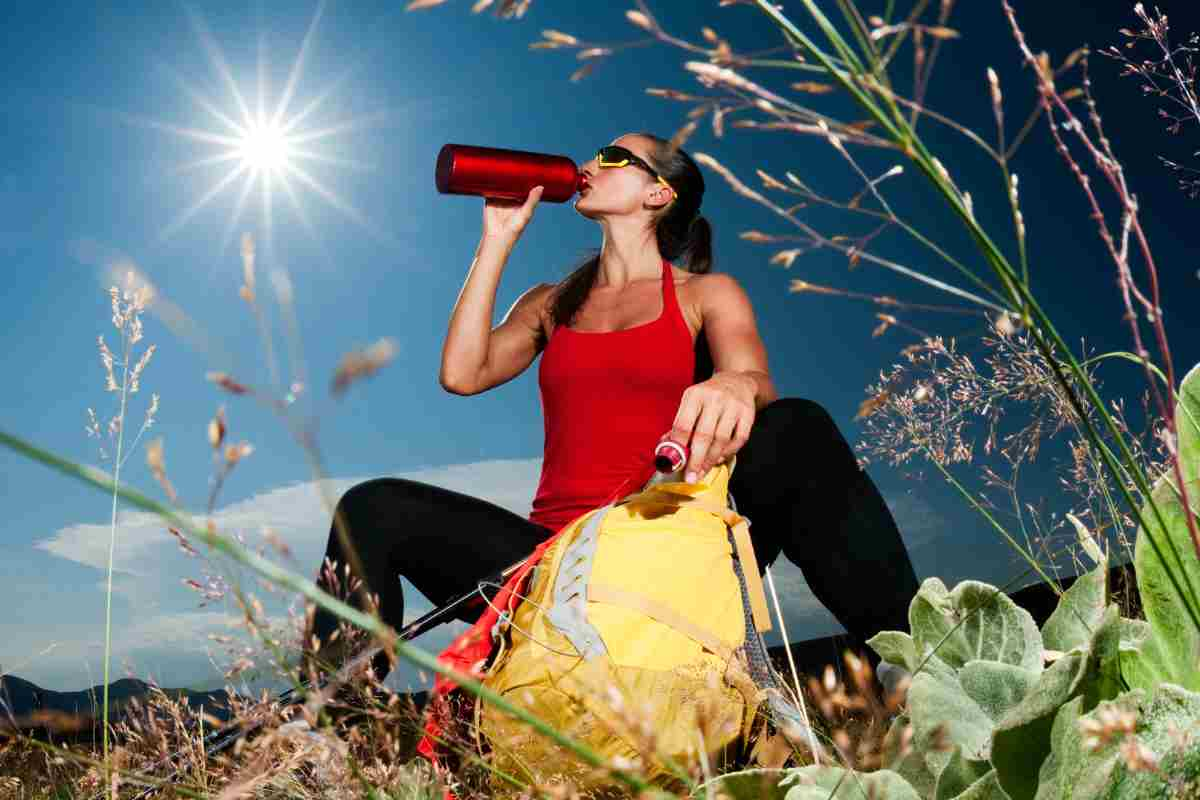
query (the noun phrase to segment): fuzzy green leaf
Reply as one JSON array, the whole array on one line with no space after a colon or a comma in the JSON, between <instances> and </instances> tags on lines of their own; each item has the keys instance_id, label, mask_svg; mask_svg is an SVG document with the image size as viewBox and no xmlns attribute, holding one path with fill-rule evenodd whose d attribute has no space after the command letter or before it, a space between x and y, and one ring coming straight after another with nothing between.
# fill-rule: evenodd
<instances>
[{"instance_id":1,"label":"fuzzy green leaf","mask_svg":"<svg viewBox=\"0 0 1200 800\"><path fill-rule=\"evenodd\" d=\"M1116 764L1107 798L1146 797L1196 797L1200 792L1200 694L1172 684L1163 684L1157 688L1152 698L1147 702L1143 693L1136 693L1140 714L1136 735L1139 742L1153 753L1158 762L1158 771L1130 771L1121 759Z\"/></svg>"},{"instance_id":2,"label":"fuzzy green leaf","mask_svg":"<svg viewBox=\"0 0 1200 800\"><path fill-rule=\"evenodd\" d=\"M933 800L952 800L968 790L975 783L986 774L992 772L991 764L985 760L975 760L964 757L960 747L955 747L949 762L938 777Z\"/></svg>"},{"instance_id":3,"label":"fuzzy green leaf","mask_svg":"<svg viewBox=\"0 0 1200 800\"><path fill-rule=\"evenodd\" d=\"M1077 726L1080 715L1083 698L1078 696L1063 704L1054 718L1051 734L1051 751L1039 768L1038 784L1035 800L1057 800L1062 797L1064 781L1071 769L1072 760L1078 747L1079 732Z\"/></svg>"},{"instance_id":4,"label":"fuzzy green leaf","mask_svg":"<svg viewBox=\"0 0 1200 800\"><path fill-rule=\"evenodd\" d=\"M1138 672L1145 667L1137 652L1142 649L1152 632L1150 625L1143 620L1122 618L1119 644L1121 671L1129 685L1142 687L1153 685L1154 676Z\"/></svg>"},{"instance_id":5,"label":"fuzzy green leaf","mask_svg":"<svg viewBox=\"0 0 1200 800\"><path fill-rule=\"evenodd\" d=\"M1037 800L1067 800L1080 797L1097 798L1188 797L1200 786L1200 747L1195 746L1200 733L1200 695L1172 684L1162 684L1151 699L1141 688L1130 691L1111 701L1101 703L1090 713L1080 714L1084 698L1079 696L1063 706L1055 720L1052 736L1052 753L1042 766ZM1156 771L1129 771L1120 751L1122 738L1115 737L1092 750L1087 749L1079 728L1081 720L1099 721L1101 713L1114 709L1134 712L1138 718L1135 736L1139 744L1149 749L1158 763Z\"/></svg>"},{"instance_id":6,"label":"fuzzy green leaf","mask_svg":"<svg viewBox=\"0 0 1200 800\"><path fill-rule=\"evenodd\" d=\"M917 652L922 653L931 647L950 667L959 668L970 660L990 660L1016 665L1039 673L1042 669L1042 641L1040 633L1030 614L1016 605L1008 596L991 585L976 581L961 581L952 591L948 591L940 579L934 577L925 580L910 605L909 614L910 625Z\"/></svg>"},{"instance_id":7,"label":"fuzzy green leaf","mask_svg":"<svg viewBox=\"0 0 1200 800\"><path fill-rule=\"evenodd\" d=\"M972 661L965 664L959 675L960 682L965 692L984 712L994 723L1012 708L1018 705L1037 683L1039 675L1022 667L990 661Z\"/></svg>"},{"instance_id":8,"label":"fuzzy green leaf","mask_svg":"<svg viewBox=\"0 0 1200 800\"><path fill-rule=\"evenodd\" d=\"M783 800L788 789L779 784L792 770L780 769L754 768L720 775L697 787L689 797L703 800L720 795L726 796L732 800Z\"/></svg>"},{"instance_id":9,"label":"fuzzy green leaf","mask_svg":"<svg viewBox=\"0 0 1200 800\"><path fill-rule=\"evenodd\" d=\"M1000 786L995 769L989 771L966 789L963 793L955 796L952 800L1011 800Z\"/></svg>"},{"instance_id":10,"label":"fuzzy green leaf","mask_svg":"<svg viewBox=\"0 0 1200 800\"><path fill-rule=\"evenodd\" d=\"M1060 707L1075 696L1081 696L1081 709L1090 710L1097 702L1115 697L1119 686L1119 644L1122 626L1117 607L1111 604L1106 609L1102 620L1084 649L1071 651L1046 670L1020 704L1004 715L997 723L992 742L991 759L1002 787L1013 800L1031 800L1038 790L1038 770L1051 751L1052 726Z\"/></svg>"},{"instance_id":11,"label":"fuzzy green leaf","mask_svg":"<svg viewBox=\"0 0 1200 800\"><path fill-rule=\"evenodd\" d=\"M1037 770L1050 751L1050 737L1054 716L1062 705L1069 700L1081 681L1088 662L1087 653L1070 652L1043 672L1037 683L1020 704L1012 709L998 721L992 738L991 759L1002 787L1013 800L1032 800L1037 790Z\"/></svg>"},{"instance_id":12,"label":"fuzzy green leaf","mask_svg":"<svg viewBox=\"0 0 1200 800\"><path fill-rule=\"evenodd\" d=\"M1088 644L1088 667L1080 688L1084 696L1084 709L1089 710L1102 700L1111 700L1120 694L1122 687L1120 668L1120 641L1124 629L1118 608L1114 603L1106 608Z\"/></svg>"},{"instance_id":13,"label":"fuzzy green leaf","mask_svg":"<svg viewBox=\"0 0 1200 800\"><path fill-rule=\"evenodd\" d=\"M877 800L882 797L891 800L921 800L920 794L899 774L886 769L868 773L853 772L839 767L807 766L791 770L779 785L789 787L784 800Z\"/></svg>"},{"instance_id":14,"label":"fuzzy green leaf","mask_svg":"<svg viewBox=\"0 0 1200 800\"><path fill-rule=\"evenodd\" d=\"M902 666L910 672L914 671L917 664L916 650L912 637L907 633L896 631L883 631L868 639L866 643L885 661Z\"/></svg>"},{"instance_id":15,"label":"fuzzy green leaf","mask_svg":"<svg viewBox=\"0 0 1200 800\"><path fill-rule=\"evenodd\" d=\"M906 714L901 714L894 718L884 739L882 749L882 763L884 767L890 769L900 775L914 787L921 797L931 797L935 791L936 777L929 769L924 758L924 751L929 745L928 741L918 741L914 735L906 752L900 751L905 730L911 726L910 720Z\"/></svg>"},{"instance_id":16,"label":"fuzzy green leaf","mask_svg":"<svg viewBox=\"0 0 1200 800\"><path fill-rule=\"evenodd\" d=\"M923 672L913 677L908 694L908 712L914 728L914 743L925 752L927 764L934 775L939 775L950 759L950 749L941 752L920 746L934 738L940 728L944 733L944 737L950 747L959 746L966 758L980 760L988 758L993 722L985 712L966 692L957 678L945 680Z\"/></svg>"},{"instance_id":17,"label":"fuzzy green leaf","mask_svg":"<svg viewBox=\"0 0 1200 800\"><path fill-rule=\"evenodd\" d=\"M1119 756L1115 742L1090 751L1084 748L1082 735L1078 726L1081 718L1094 717L1094 713L1086 715L1081 714L1084 698L1080 696L1065 704L1056 715L1051 736L1052 752L1043 764L1039 774L1039 785L1036 800L1067 800L1078 797L1100 797L1110 781ZM1137 695L1130 693L1102 706L1117 706L1129 709L1137 709L1137 698L1143 694L1137 689Z\"/></svg>"},{"instance_id":18,"label":"fuzzy green leaf","mask_svg":"<svg viewBox=\"0 0 1200 800\"><path fill-rule=\"evenodd\" d=\"M1058 605L1041 630L1044 646L1048 649L1065 652L1085 644L1099 624L1106 605L1108 572L1107 565L1101 564L1090 572L1080 575L1060 599Z\"/></svg>"},{"instance_id":19,"label":"fuzzy green leaf","mask_svg":"<svg viewBox=\"0 0 1200 800\"><path fill-rule=\"evenodd\" d=\"M1175 416L1179 465L1184 477L1184 487L1178 487L1172 470L1160 477L1153 489L1151 500L1141 509L1145 524L1137 533L1134 561L1143 608L1152 631L1135 654L1123 659L1131 665L1127 671L1131 685L1151 690L1161 682L1172 682L1193 690L1200 690L1200 559L1189 533L1187 516L1181 501L1182 493L1186 493L1192 512L1200 517L1200 364L1184 377L1179 390ZM1163 518L1161 526L1153 513L1152 505L1157 506Z\"/></svg>"}]
</instances>

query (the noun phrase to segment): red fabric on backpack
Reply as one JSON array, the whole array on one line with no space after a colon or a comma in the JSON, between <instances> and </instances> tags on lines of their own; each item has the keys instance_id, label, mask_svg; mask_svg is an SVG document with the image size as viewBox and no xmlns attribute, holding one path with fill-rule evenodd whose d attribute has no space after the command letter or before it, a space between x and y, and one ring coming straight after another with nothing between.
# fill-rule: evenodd
<instances>
[{"instance_id":1,"label":"red fabric on backpack","mask_svg":"<svg viewBox=\"0 0 1200 800\"><path fill-rule=\"evenodd\" d=\"M479 680L483 677L482 665L492 652L493 642L490 633L499 618L499 608L505 607L548 547L560 536L560 532L541 543L509 578L476 623L457 637L437 658L440 664ZM451 707L446 702L446 696L460 687L457 683L444 675L437 674L427 707L424 734L417 747L418 753L438 766L438 746L435 739L447 725L446 715Z\"/></svg>"}]
</instances>

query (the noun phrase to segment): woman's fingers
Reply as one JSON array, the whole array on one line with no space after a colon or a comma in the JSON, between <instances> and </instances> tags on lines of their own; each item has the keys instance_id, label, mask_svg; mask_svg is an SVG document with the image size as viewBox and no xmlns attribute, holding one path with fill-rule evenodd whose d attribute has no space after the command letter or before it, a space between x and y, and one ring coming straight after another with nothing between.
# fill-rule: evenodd
<instances>
[{"instance_id":1,"label":"woman's fingers","mask_svg":"<svg viewBox=\"0 0 1200 800\"><path fill-rule=\"evenodd\" d=\"M530 221L533 215L535 207L539 201L544 189L542 186L536 186L530 192L524 202L514 214L512 218L515 227L518 231L522 231Z\"/></svg>"},{"instance_id":2,"label":"woman's fingers","mask_svg":"<svg viewBox=\"0 0 1200 800\"><path fill-rule=\"evenodd\" d=\"M699 479L704 473L703 465L707 464L714 444L716 426L720 417L721 409L715 404L710 402L704 405L701 411L692 435L692 443L687 471L684 478L689 482L693 482Z\"/></svg>"},{"instance_id":3,"label":"woman's fingers","mask_svg":"<svg viewBox=\"0 0 1200 800\"><path fill-rule=\"evenodd\" d=\"M714 466L725 461L734 449L734 434L739 422L738 415L730 410L725 410L717 424L711 453L707 461L701 468L701 472L705 473Z\"/></svg>"},{"instance_id":4,"label":"woman's fingers","mask_svg":"<svg viewBox=\"0 0 1200 800\"><path fill-rule=\"evenodd\" d=\"M691 458L691 451L695 446L693 439L693 432L701 410L701 406L694 391L689 387L684 392L670 431L664 438L668 438L680 444L689 449L689 461Z\"/></svg>"}]
</instances>

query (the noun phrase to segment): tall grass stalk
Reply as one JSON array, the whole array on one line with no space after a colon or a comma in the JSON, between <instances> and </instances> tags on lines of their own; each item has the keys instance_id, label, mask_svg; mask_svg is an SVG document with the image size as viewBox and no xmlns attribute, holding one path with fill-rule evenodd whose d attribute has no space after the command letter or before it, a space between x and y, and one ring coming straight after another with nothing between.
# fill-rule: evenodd
<instances>
[{"instance_id":1,"label":"tall grass stalk","mask_svg":"<svg viewBox=\"0 0 1200 800\"><path fill-rule=\"evenodd\" d=\"M113 474L113 488L110 521L110 537L107 561L103 679L102 722L103 750L103 759L106 766L106 784L108 780L107 768L109 761L109 688L110 678L112 579L116 532L116 520L118 508L118 491L124 440L124 422L128 393L128 364L129 348L128 335L123 335L123 349L120 410L117 418L120 422L117 438L117 446Z\"/></svg>"},{"instance_id":2,"label":"tall grass stalk","mask_svg":"<svg viewBox=\"0 0 1200 800\"><path fill-rule=\"evenodd\" d=\"M110 532L106 576L105 625L102 711L102 743L106 782L109 783L109 699L113 570L121 470L130 453L134 451L143 434L153 423L158 406L158 395L153 395L145 418L127 452L125 446L126 419L130 395L139 391L141 374L154 352L155 345L148 346L136 362L132 362L134 347L143 337L141 315L153 295L148 286L135 286L134 274L131 270L125 274L125 288L109 287L113 324L121 336L120 384L116 382L113 371L114 359L102 336L98 337L99 353L106 372L106 390L120 394L118 415L110 420L107 427L108 438L115 439L115 455L113 460ZM85 429L90 437L104 438L93 410L88 408L89 424ZM101 456L104 460L108 456L101 446Z\"/></svg>"}]
</instances>

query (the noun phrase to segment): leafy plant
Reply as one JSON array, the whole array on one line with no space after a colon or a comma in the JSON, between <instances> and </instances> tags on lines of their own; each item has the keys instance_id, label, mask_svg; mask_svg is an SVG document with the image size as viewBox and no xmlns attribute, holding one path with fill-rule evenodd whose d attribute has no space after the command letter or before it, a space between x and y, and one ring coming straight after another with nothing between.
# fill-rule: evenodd
<instances>
[{"instance_id":1,"label":"leafy plant","mask_svg":"<svg viewBox=\"0 0 1200 800\"><path fill-rule=\"evenodd\" d=\"M736 797L779 796L785 799L878 797L942 800L1046 800L1076 797L1146 797L1169 789L1184 797L1200 788L1200 647L1180 605L1186 600L1175 589L1160 559L1171 554L1190 580L1200 581L1200 564L1190 557L1190 534L1170 471L1155 486L1168 524L1140 532L1135 548L1136 572L1148 619L1121 618L1117 604L1109 603L1108 564L1104 561L1072 583L1040 630L1031 615L996 587L969 579L949 590L938 577L926 579L909 605L910 632L884 631L867 642L883 659L903 667L911 674L905 710L894 719L885 739L883 769L868 774L831 766L737 773L717 779L723 791ZM1200 371L1198 365L1183 379L1176 411L1181 467L1193 498L1200 467Z\"/></svg>"}]
</instances>

